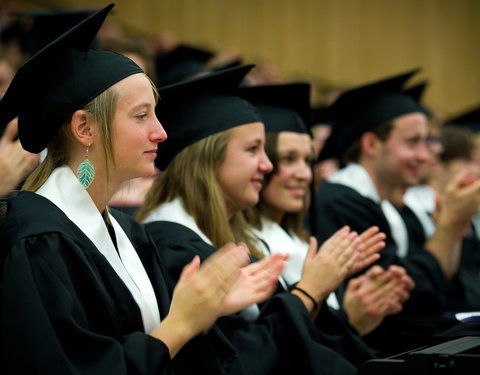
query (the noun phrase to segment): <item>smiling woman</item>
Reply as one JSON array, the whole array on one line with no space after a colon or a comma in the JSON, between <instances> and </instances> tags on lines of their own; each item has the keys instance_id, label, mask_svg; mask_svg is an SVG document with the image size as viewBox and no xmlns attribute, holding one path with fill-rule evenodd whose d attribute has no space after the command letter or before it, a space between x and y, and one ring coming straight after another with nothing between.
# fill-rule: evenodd
<instances>
[{"instance_id":1,"label":"smiling woman","mask_svg":"<svg viewBox=\"0 0 480 375\"><path fill-rule=\"evenodd\" d=\"M265 138L263 124L259 122L239 126L234 128L231 138L226 149L222 163L219 165L217 174L218 182L224 194L228 217L230 218L236 213L257 203L258 199L258 194L262 186L263 176L271 170L272 166L270 162L263 151Z\"/></svg>"},{"instance_id":2,"label":"smiling woman","mask_svg":"<svg viewBox=\"0 0 480 375\"><path fill-rule=\"evenodd\" d=\"M334 293L346 277L360 271L380 257L375 253L382 248L384 235L373 226L360 235L344 227L331 236L317 249L316 242L312 239L304 225L305 216L310 200L310 188L312 181L313 141L306 125L309 111L309 101L310 86L306 83L283 84L247 87L241 89L241 95L251 101L263 117L266 131L266 151L274 166L273 171L266 176L258 204L245 212L253 234L259 238L263 254L289 254L289 259L281 277L282 285L293 293L298 293L300 298L311 299L320 308L312 310L312 316L318 329L318 334L324 337L324 342L358 365L374 354L359 336L364 336L374 330L386 316L399 311L411 287L408 276L401 269L385 271L377 266L358 278L348 287L342 305ZM354 238L354 246L350 246L347 238Z\"/></svg>"}]
</instances>

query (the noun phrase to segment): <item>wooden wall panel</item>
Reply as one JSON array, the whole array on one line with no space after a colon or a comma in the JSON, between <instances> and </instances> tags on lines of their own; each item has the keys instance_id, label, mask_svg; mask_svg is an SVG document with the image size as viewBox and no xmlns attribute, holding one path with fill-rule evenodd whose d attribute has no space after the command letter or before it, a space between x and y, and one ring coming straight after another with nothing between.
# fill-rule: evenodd
<instances>
[{"instance_id":1,"label":"wooden wall panel","mask_svg":"<svg viewBox=\"0 0 480 375\"><path fill-rule=\"evenodd\" d=\"M274 64L286 80L302 75L344 85L358 84L416 67L423 68L418 80L429 79L431 83L424 101L434 109L450 114L480 102L480 30L477 25L480 8L480 1L474 0L226 0L117 0L116 13L111 19L116 20L132 31L151 35L170 30L182 41L202 45L215 50L234 49L240 51L246 62L265 61ZM18 2L20 7L98 7L100 2L96 0L27 0Z\"/></svg>"}]
</instances>

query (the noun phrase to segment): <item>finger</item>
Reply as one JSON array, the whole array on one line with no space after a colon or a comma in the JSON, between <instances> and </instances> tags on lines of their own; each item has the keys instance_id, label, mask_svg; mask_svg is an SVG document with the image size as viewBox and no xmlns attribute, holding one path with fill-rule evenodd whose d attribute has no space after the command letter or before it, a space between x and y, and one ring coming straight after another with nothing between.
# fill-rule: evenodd
<instances>
[{"instance_id":1,"label":"finger","mask_svg":"<svg viewBox=\"0 0 480 375\"><path fill-rule=\"evenodd\" d=\"M367 270L365 274L369 277L375 277L380 275L384 273L385 271L382 267L378 265L374 265Z\"/></svg>"},{"instance_id":2,"label":"finger","mask_svg":"<svg viewBox=\"0 0 480 375\"><path fill-rule=\"evenodd\" d=\"M242 272L243 272L249 275L253 275L257 273L266 267L268 267L272 260L271 256L262 259L258 261L251 263L247 265L242 268Z\"/></svg>"},{"instance_id":3,"label":"finger","mask_svg":"<svg viewBox=\"0 0 480 375\"><path fill-rule=\"evenodd\" d=\"M410 297L410 293L401 287L396 287L395 290L396 296L397 294L398 301L404 302L408 300Z\"/></svg>"},{"instance_id":4,"label":"finger","mask_svg":"<svg viewBox=\"0 0 480 375\"><path fill-rule=\"evenodd\" d=\"M358 257L359 253L356 251L354 251L344 264L342 268L342 274L347 275L354 265Z\"/></svg>"},{"instance_id":5,"label":"finger","mask_svg":"<svg viewBox=\"0 0 480 375\"><path fill-rule=\"evenodd\" d=\"M247 245L243 242L241 242L237 245L240 247L244 247L242 248L248 253L246 254L250 255L250 250L249 250Z\"/></svg>"},{"instance_id":6,"label":"finger","mask_svg":"<svg viewBox=\"0 0 480 375\"><path fill-rule=\"evenodd\" d=\"M390 272L396 275L400 275L399 276L407 274L405 268L394 264L388 267L388 272Z\"/></svg>"},{"instance_id":7,"label":"finger","mask_svg":"<svg viewBox=\"0 0 480 375\"><path fill-rule=\"evenodd\" d=\"M366 251L370 250L371 252L370 248L377 248L379 243L383 243L384 245L384 241L386 237L385 233L381 232L380 232L369 238L362 241L362 244ZM384 247L385 245L384 246L380 248L380 249Z\"/></svg>"},{"instance_id":8,"label":"finger","mask_svg":"<svg viewBox=\"0 0 480 375\"><path fill-rule=\"evenodd\" d=\"M397 314L403 310L403 304L389 299L387 300L386 301L387 309L385 313L385 315L390 315Z\"/></svg>"},{"instance_id":9,"label":"finger","mask_svg":"<svg viewBox=\"0 0 480 375\"><path fill-rule=\"evenodd\" d=\"M247 268L251 275L255 275L259 273L266 274L274 273L275 274L277 273L279 268L283 271L283 268L286 264L286 259L287 257L283 254L277 253L264 258L261 260L251 264L243 268L245 270Z\"/></svg>"},{"instance_id":10,"label":"finger","mask_svg":"<svg viewBox=\"0 0 480 375\"><path fill-rule=\"evenodd\" d=\"M206 280L210 275L210 281L217 277L227 284L225 285L228 287L232 285L237 277L239 269L249 263L249 257L245 247L229 243L207 258L203 263L200 272L207 274Z\"/></svg>"},{"instance_id":11,"label":"finger","mask_svg":"<svg viewBox=\"0 0 480 375\"><path fill-rule=\"evenodd\" d=\"M354 266L352 271L356 273L357 272L359 272L374 263L378 260L380 259L380 254L376 253L371 255L367 258L363 257L361 253L360 253L358 258Z\"/></svg>"},{"instance_id":12,"label":"finger","mask_svg":"<svg viewBox=\"0 0 480 375\"><path fill-rule=\"evenodd\" d=\"M317 249L318 243L315 237L314 236L310 236L309 239L309 247L308 249L306 258L309 259L310 259L314 258L317 252Z\"/></svg>"},{"instance_id":13,"label":"finger","mask_svg":"<svg viewBox=\"0 0 480 375\"><path fill-rule=\"evenodd\" d=\"M4 133L2 137L2 141L4 139L10 143L14 141L15 138L18 134L18 123L16 120L12 120L6 127Z\"/></svg>"},{"instance_id":14,"label":"finger","mask_svg":"<svg viewBox=\"0 0 480 375\"><path fill-rule=\"evenodd\" d=\"M374 235L378 233L379 232L379 228L376 226L372 226L360 234L360 236L359 236L362 242L366 241Z\"/></svg>"},{"instance_id":15,"label":"finger","mask_svg":"<svg viewBox=\"0 0 480 375\"><path fill-rule=\"evenodd\" d=\"M191 262L186 265L182 270L180 277L180 279L184 278L189 279L193 276L198 269L200 265L200 259L198 255L195 255Z\"/></svg>"},{"instance_id":16,"label":"finger","mask_svg":"<svg viewBox=\"0 0 480 375\"><path fill-rule=\"evenodd\" d=\"M349 280L347 284L347 289L350 289L351 291L355 291L359 289L362 285L365 280L365 278L364 276L360 276Z\"/></svg>"},{"instance_id":17,"label":"finger","mask_svg":"<svg viewBox=\"0 0 480 375\"><path fill-rule=\"evenodd\" d=\"M327 239L324 243L324 244L328 246L323 246L323 244L322 243L322 248L329 246L333 247L334 248L340 244L350 232L350 230L349 226L344 226Z\"/></svg>"},{"instance_id":18,"label":"finger","mask_svg":"<svg viewBox=\"0 0 480 375\"><path fill-rule=\"evenodd\" d=\"M338 246L337 245L332 254L339 260L340 264L351 263L352 265L352 257L354 257L354 260L358 259L359 252L358 254L357 248L360 243L357 232L350 232Z\"/></svg>"},{"instance_id":19,"label":"finger","mask_svg":"<svg viewBox=\"0 0 480 375\"><path fill-rule=\"evenodd\" d=\"M410 276L406 275L405 275L401 278L405 290L410 291L414 289L416 285L414 281Z\"/></svg>"}]
</instances>

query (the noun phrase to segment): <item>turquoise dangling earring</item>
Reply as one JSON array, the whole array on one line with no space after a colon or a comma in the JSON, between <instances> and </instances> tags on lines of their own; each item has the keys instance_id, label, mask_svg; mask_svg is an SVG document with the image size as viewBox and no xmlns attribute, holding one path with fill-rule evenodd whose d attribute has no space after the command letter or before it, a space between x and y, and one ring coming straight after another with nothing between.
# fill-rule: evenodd
<instances>
[{"instance_id":1,"label":"turquoise dangling earring","mask_svg":"<svg viewBox=\"0 0 480 375\"><path fill-rule=\"evenodd\" d=\"M90 185L94 179L95 175L95 172L93 164L88 160L88 145L87 147L85 157L85 159L79 166L77 170L78 178L82 185L87 189Z\"/></svg>"}]
</instances>

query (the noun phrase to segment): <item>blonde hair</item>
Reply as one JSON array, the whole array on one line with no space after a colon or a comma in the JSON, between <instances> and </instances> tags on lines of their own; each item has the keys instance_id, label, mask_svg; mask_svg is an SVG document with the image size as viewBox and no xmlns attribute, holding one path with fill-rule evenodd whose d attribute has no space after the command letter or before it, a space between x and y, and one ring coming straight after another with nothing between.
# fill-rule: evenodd
<instances>
[{"instance_id":1,"label":"blonde hair","mask_svg":"<svg viewBox=\"0 0 480 375\"><path fill-rule=\"evenodd\" d=\"M236 213L229 220L227 212L223 191L217 179L217 171L224 158L227 145L232 136L232 129L228 129L205 138L187 147L177 154L165 170L157 179L147 195L144 203L137 213L136 218L141 222L160 205L176 198L180 198L185 209L194 219L198 227L211 241L215 247L220 248L228 242L245 242L254 256L260 256L261 252L257 249L255 237L250 234L249 227L241 212Z\"/></svg>"},{"instance_id":2,"label":"blonde hair","mask_svg":"<svg viewBox=\"0 0 480 375\"><path fill-rule=\"evenodd\" d=\"M117 89L113 85L98 95L98 96L83 107L84 111L99 124L100 136L104 143L104 158L107 166L106 171L106 181L105 192L109 191L109 186L110 176L109 172L110 168L115 168L113 144L112 133L113 135L113 115L119 96ZM69 153L69 145L74 141L70 129L71 118L69 118L57 131L50 139L47 146L47 153L44 160L31 174L22 186L22 190L36 191L43 185L54 169L68 163ZM149 81L152 87L156 102L158 99L158 95L154 83L145 75Z\"/></svg>"}]
</instances>

